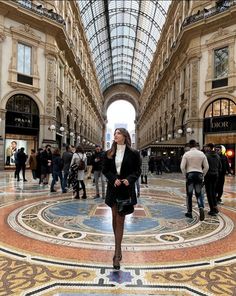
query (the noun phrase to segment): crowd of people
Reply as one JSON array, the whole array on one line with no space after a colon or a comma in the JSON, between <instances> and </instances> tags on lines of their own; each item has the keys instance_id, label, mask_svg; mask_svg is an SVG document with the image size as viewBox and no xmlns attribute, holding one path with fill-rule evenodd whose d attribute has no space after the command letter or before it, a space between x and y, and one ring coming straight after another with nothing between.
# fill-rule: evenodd
<instances>
[{"instance_id":1,"label":"crowd of people","mask_svg":"<svg viewBox=\"0 0 236 296\"><path fill-rule=\"evenodd\" d=\"M55 185L57 181L60 181L62 194L68 192L68 185L72 184L74 198L79 199L81 190L83 191L81 198L86 199L87 197L85 183L85 171L89 180L93 175L93 183L95 187L95 194L94 199L101 198L105 199L107 180L102 172L103 164L105 153L102 148L101 145L97 144L93 153L86 153L81 146L75 147L71 145L67 145L63 153L57 148L52 149L51 145L47 145L43 148L39 148L36 152L33 148L29 157L25 152L23 147L19 149L14 153L15 165L15 178L20 181L20 173L22 174L23 182L27 182L25 174L27 160L34 180L38 180L40 185L48 185L51 174L50 192L56 192ZM201 152L197 141L191 140L186 146L186 151L182 158L180 166L181 171L186 175L187 217L192 218L192 197L195 192L202 218L203 199L203 190L206 194L210 208L209 215L216 215L219 211L217 205L222 202L223 189L226 175L231 173L229 163L226 155L224 146L210 143L204 146ZM140 152L141 162L141 174L136 183L136 188L137 196L140 197L140 184L148 184L148 175L155 173L158 175L166 171L166 162L163 157L151 155L150 157L145 149ZM81 169L73 170L80 160L84 161L85 167Z\"/></svg>"},{"instance_id":2,"label":"crowd of people","mask_svg":"<svg viewBox=\"0 0 236 296\"><path fill-rule=\"evenodd\" d=\"M101 179L102 189L102 198L105 198L105 185L106 183L104 175L102 173L102 166L104 155L101 145L96 145L94 153L85 153L84 149L80 145L75 148L73 145L67 145L63 153L57 148L52 148L51 145L47 145L43 148L39 148L36 153L35 149L31 149L31 153L29 157L24 151L23 147L16 152L14 156L15 170L15 178L20 182L20 172L22 175L23 181L26 182L25 174L26 164L28 164L32 174L32 179L37 180L40 186L48 185L51 177L50 190L52 192L56 192L55 185L59 180L62 193L66 193L71 185L75 199L79 199L81 189L83 193L81 197L83 199L87 198L85 182L84 181L86 171L89 177L92 173L96 190L96 194L93 198L100 198L99 182ZM85 164L81 169L80 165L81 161Z\"/></svg>"},{"instance_id":3,"label":"crowd of people","mask_svg":"<svg viewBox=\"0 0 236 296\"><path fill-rule=\"evenodd\" d=\"M215 216L219 213L218 205L222 203L222 196L226 173L230 174L231 172L228 160L223 151L223 146L220 145L216 146L212 143L205 145L201 152L198 144L194 139L189 141L188 149L183 156L180 167L182 172L186 177L186 198L187 212L185 213L185 217L192 218L192 197L194 191L199 209L200 220L202 221L205 219L204 204L204 187L205 190L209 207L208 215Z\"/></svg>"},{"instance_id":4,"label":"crowd of people","mask_svg":"<svg viewBox=\"0 0 236 296\"><path fill-rule=\"evenodd\" d=\"M32 148L29 158L25 153L24 148L20 148L15 154L15 163L16 167L15 176L20 182L20 172L22 172L23 181L27 181L25 177L25 170L27 160L32 173L32 178L39 181L40 186L48 185L51 178L50 189L51 192L56 192L55 185L59 181L62 193L66 193L71 187L74 199L87 199L86 186L84 180L86 171L88 179L92 179L95 187L95 194L94 199L103 198L106 204L111 208L112 216L112 223L115 241L115 251L113 259L113 267L120 270L120 262L122 259L122 249L121 247L124 229L125 216L133 212L137 199L140 195L140 183L147 187L148 181L148 175L156 171L157 175L161 174L167 165L164 159L160 156L148 156L147 150L139 151L131 148L130 136L127 130L123 128L115 129L113 143L110 149L105 152L100 145L96 145L93 153L86 154L82 146L74 147L71 145L67 145L63 153L57 148L52 148L51 145L47 145L43 148L39 148L37 152ZM204 192L208 200L209 208L208 215L215 216L219 213L218 205L222 203L222 197L225 179L225 175L231 173L229 163L223 146L210 143L205 145L201 151L198 143L194 140L190 140L182 157L180 165L180 169L186 178L186 204L187 208L186 217L192 219L192 200L193 194L195 194L199 210L200 221L205 220L205 213Z\"/></svg>"}]
</instances>

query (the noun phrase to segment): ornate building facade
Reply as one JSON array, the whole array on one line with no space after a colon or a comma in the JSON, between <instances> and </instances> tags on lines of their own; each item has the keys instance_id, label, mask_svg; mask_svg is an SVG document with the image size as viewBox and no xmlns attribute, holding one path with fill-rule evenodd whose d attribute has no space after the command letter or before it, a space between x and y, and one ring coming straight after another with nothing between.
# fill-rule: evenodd
<instances>
[{"instance_id":1,"label":"ornate building facade","mask_svg":"<svg viewBox=\"0 0 236 296\"><path fill-rule=\"evenodd\" d=\"M6 151L13 141L17 142L17 148L24 147L29 155L31 149L36 149L47 143L61 148L67 144L75 144L82 143L87 150L92 149L95 143L100 143L104 137L104 120L102 116L103 96L100 90L90 52L80 19L78 7L75 1L10 1L0 1L0 62L1 66L0 77L0 96L1 140L1 168L6 162Z\"/></svg>"},{"instance_id":2,"label":"ornate building facade","mask_svg":"<svg viewBox=\"0 0 236 296\"><path fill-rule=\"evenodd\" d=\"M120 27L125 26L142 36L149 38L147 46L151 52L150 44L156 39L140 24L115 23L114 12L118 18L123 13L134 19L132 15L137 12L139 20L154 22L148 15L148 6L141 2L139 7L128 7L123 11L116 2L111 2L109 6L91 2L81 4L75 0L71 1L10 0L0 2L0 136L0 163L2 168L6 163L7 149L14 140L28 151L49 143L61 148L66 144L75 144L82 143L87 150L92 149L95 143L105 143L106 111L111 103L124 98L134 106L136 113L136 145L138 149L147 149L154 154L180 158L186 143L192 138L196 139L201 146L208 142L223 144L231 153L231 164L235 167L236 70L236 0L198 1L172 1L167 12L158 2L157 8L165 19L164 27L159 30L160 34L154 56L143 87L138 87L143 83L149 57L142 52L145 47L143 38L123 35L115 37L114 32L118 34ZM127 44L131 41L140 47L133 49L136 55L126 54L132 50ZM89 11L96 8L105 10L97 11L94 19ZM129 40L124 44L112 47L118 41ZM90 39L85 33L91 30ZM94 44L103 38L104 33L104 40L98 44ZM82 23L87 20L87 27ZM100 30L93 30L97 25ZM106 31L110 24L111 30ZM118 54L112 56L113 51Z\"/></svg>"},{"instance_id":3,"label":"ornate building facade","mask_svg":"<svg viewBox=\"0 0 236 296\"><path fill-rule=\"evenodd\" d=\"M182 148L190 139L195 138L201 145L211 142L225 145L228 150L228 155L231 159L231 165L235 168L236 118L236 20L236 1L173 1L170 7L166 21L148 77L140 97L140 114L137 125L139 147L143 149L150 149L153 153L178 154Z\"/></svg>"}]
</instances>

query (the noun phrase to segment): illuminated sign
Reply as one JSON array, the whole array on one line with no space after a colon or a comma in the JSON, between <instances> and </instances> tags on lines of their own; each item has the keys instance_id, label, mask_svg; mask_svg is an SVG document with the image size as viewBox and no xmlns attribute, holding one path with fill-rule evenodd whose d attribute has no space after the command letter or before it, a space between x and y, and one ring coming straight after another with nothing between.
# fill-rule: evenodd
<instances>
[{"instance_id":1,"label":"illuminated sign","mask_svg":"<svg viewBox=\"0 0 236 296\"><path fill-rule=\"evenodd\" d=\"M236 131L236 116L226 116L222 117L218 117L206 118L204 120L204 132L214 133L219 132L229 132Z\"/></svg>"}]
</instances>

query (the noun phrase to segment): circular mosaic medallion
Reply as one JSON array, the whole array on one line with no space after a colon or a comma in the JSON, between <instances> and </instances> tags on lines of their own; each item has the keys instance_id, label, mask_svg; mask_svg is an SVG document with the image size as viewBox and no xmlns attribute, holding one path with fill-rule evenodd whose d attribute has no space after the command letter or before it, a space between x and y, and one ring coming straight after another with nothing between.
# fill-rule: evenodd
<instances>
[{"instance_id":1,"label":"circular mosaic medallion","mask_svg":"<svg viewBox=\"0 0 236 296\"><path fill-rule=\"evenodd\" d=\"M111 217L111 210L103 202L94 200L52 199L54 200L39 201L17 209L8 216L8 223L13 229L26 236L43 241L76 247L80 247L102 249L112 249L114 245L114 241ZM184 215L186 207L177 201L161 198L153 198L149 197L140 199L139 204L135 206L134 214L126 216L125 225L125 232L123 240L123 245L128 250L150 250L173 249L200 245L211 242L228 235L233 230L233 222L226 216L221 214L216 217L206 217L205 222L199 222L198 211L193 212L193 219L186 218Z\"/></svg>"}]
</instances>

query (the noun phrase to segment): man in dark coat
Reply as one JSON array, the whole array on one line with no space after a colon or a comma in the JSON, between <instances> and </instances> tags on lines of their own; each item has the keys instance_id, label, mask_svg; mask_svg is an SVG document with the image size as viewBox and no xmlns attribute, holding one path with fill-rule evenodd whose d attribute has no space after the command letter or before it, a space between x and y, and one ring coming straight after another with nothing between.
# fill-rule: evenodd
<instances>
[{"instance_id":1,"label":"man in dark coat","mask_svg":"<svg viewBox=\"0 0 236 296\"><path fill-rule=\"evenodd\" d=\"M222 199L223 191L225 180L225 176L228 172L229 175L231 173L229 163L227 156L223 153L222 149L222 145L217 145L215 148L216 152L219 154L221 161L222 168L221 170L217 181L216 192L217 203L219 204L223 204Z\"/></svg>"},{"instance_id":2,"label":"man in dark coat","mask_svg":"<svg viewBox=\"0 0 236 296\"><path fill-rule=\"evenodd\" d=\"M17 176L17 181L20 181L19 174L22 169L22 171L23 181L25 182L27 181L25 177L25 173L26 163L28 156L25 154L23 146L21 149L20 147L20 151L17 154L18 165Z\"/></svg>"},{"instance_id":3,"label":"man in dark coat","mask_svg":"<svg viewBox=\"0 0 236 296\"><path fill-rule=\"evenodd\" d=\"M99 179L101 179L102 189L102 198L105 198L105 179L102 173L102 168L104 157L104 151L103 153L102 148L100 145L96 145L95 147L95 151L91 158L92 169L94 176L95 183L96 189L96 194L94 198L100 198L99 187Z\"/></svg>"},{"instance_id":4,"label":"man in dark coat","mask_svg":"<svg viewBox=\"0 0 236 296\"><path fill-rule=\"evenodd\" d=\"M40 155L41 157L40 161L41 165L41 183L42 181L44 185L47 185L49 181L49 176L51 172L52 154L51 149L51 145L46 145L45 149L42 151Z\"/></svg>"},{"instance_id":5,"label":"man in dark coat","mask_svg":"<svg viewBox=\"0 0 236 296\"><path fill-rule=\"evenodd\" d=\"M66 150L63 154L62 157L64 165L63 168L64 176L63 181L64 179L64 188L66 191L67 186L68 186L67 182L69 173L70 166L72 158L73 155L72 150L70 145L68 145L66 146Z\"/></svg>"},{"instance_id":6,"label":"man in dark coat","mask_svg":"<svg viewBox=\"0 0 236 296\"><path fill-rule=\"evenodd\" d=\"M214 148L214 144L210 143L207 146L208 150L206 154L209 166L209 169L204 179L205 183L205 185L206 193L210 209L211 210L207 213L212 216L215 216L219 211L217 207L216 190L217 182L220 172L222 168L220 156L217 154Z\"/></svg>"}]
</instances>

